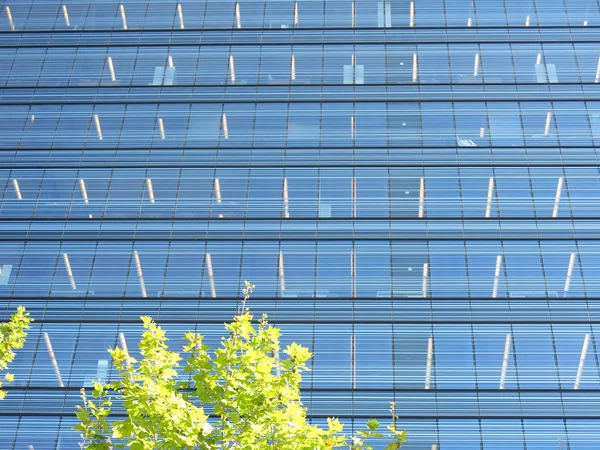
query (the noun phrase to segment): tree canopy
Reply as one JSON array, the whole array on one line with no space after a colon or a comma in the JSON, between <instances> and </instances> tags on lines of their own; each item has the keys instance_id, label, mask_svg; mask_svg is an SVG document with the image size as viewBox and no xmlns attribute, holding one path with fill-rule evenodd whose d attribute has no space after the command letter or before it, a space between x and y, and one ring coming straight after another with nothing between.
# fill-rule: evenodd
<instances>
[{"instance_id":1,"label":"tree canopy","mask_svg":"<svg viewBox=\"0 0 600 450\"><path fill-rule=\"evenodd\" d=\"M336 418L328 418L326 429L308 422L306 409L302 403L300 386L303 372L308 371L307 362L312 356L308 349L295 343L280 349L280 330L268 323L265 315L255 324L252 315L244 306L254 287L246 282L244 305L230 323L224 324L228 336L221 339L221 346L211 351L200 334L186 332L183 350L187 355L186 359L168 348L166 332L149 317L142 317L144 329L139 346L140 360L133 358L124 348L108 349L118 373L117 381L106 384L95 383L91 400L82 388L83 406L78 406L76 413L80 423L74 428L82 433L81 448L93 450L106 450L128 447L132 450L161 450L198 449L215 450L236 449L321 450L339 448L355 450L370 450L373 440L386 439L386 450L399 449L406 438L406 432L397 430L393 403L391 423L384 429L376 419L368 421L364 430L348 435L343 433L344 425ZM110 417L117 405L125 414L125 418L114 420Z\"/></svg>"},{"instance_id":2,"label":"tree canopy","mask_svg":"<svg viewBox=\"0 0 600 450\"><path fill-rule=\"evenodd\" d=\"M27 334L26 330L30 328L30 324L33 320L24 307L19 306L9 321L5 322L0 325L0 373L8 370L9 364L13 362L16 355L14 351L20 349L24 346L26 340ZM6 391L2 390L4 381L9 382L14 381L14 375L8 372L4 373L4 380L0 379L0 399L4 399L6 395Z\"/></svg>"}]
</instances>

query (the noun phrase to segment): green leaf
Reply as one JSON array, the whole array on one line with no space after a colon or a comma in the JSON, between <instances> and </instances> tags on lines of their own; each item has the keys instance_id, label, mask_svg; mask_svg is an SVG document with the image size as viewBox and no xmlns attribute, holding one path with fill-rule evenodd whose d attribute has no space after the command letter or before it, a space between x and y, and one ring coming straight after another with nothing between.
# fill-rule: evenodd
<instances>
[{"instance_id":1,"label":"green leaf","mask_svg":"<svg viewBox=\"0 0 600 450\"><path fill-rule=\"evenodd\" d=\"M374 431L378 429L380 425L380 422L375 419L372 419L367 422L367 427L372 431Z\"/></svg>"},{"instance_id":2,"label":"green leaf","mask_svg":"<svg viewBox=\"0 0 600 450\"><path fill-rule=\"evenodd\" d=\"M328 418L327 421L328 422L329 430L335 433L338 433L343 431L343 429L344 425L336 418Z\"/></svg>"}]
</instances>

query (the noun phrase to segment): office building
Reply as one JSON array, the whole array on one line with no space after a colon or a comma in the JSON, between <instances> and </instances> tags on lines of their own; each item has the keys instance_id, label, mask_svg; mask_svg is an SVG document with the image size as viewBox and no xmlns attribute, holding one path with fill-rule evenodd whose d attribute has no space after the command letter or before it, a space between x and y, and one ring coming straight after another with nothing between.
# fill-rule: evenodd
<instances>
[{"instance_id":1,"label":"office building","mask_svg":"<svg viewBox=\"0 0 600 450\"><path fill-rule=\"evenodd\" d=\"M0 0L0 316L5 318L23 304L37 319L12 369L16 376L0 406L0 449L76 449L79 438L72 428L80 388L112 377L106 348L126 344L133 353L142 328L138 316L151 315L164 326L177 349L186 330L198 331L217 346L225 322L235 313L245 278L257 286L250 305L255 314L267 313L283 331L285 342L298 341L316 353L304 382L304 397L311 419L321 424L330 415L360 429L368 418L387 419L391 400L410 436L403 450L597 450L600 431L600 374L596 333L600 324L600 178L596 138L600 140L600 6L591 0Z\"/></svg>"}]
</instances>

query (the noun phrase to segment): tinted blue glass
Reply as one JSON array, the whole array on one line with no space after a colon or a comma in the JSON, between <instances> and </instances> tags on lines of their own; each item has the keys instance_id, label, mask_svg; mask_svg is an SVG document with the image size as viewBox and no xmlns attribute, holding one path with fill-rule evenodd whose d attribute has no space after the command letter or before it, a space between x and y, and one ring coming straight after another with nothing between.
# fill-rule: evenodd
<instances>
[{"instance_id":1,"label":"tinted blue glass","mask_svg":"<svg viewBox=\"0 0 600 450\"><path fill-rule=\"evenodd\" d=\"M0 3L0 307L5 318L19 303L28 306L36 320L25 348L18 354L8 398L0 404L2 448L71 449L79 445L72 415L79 388L112 376L106 348L117 344L119 332L127 335L132 353L141 332L138 317L144 314L163 320L176 348L184 331L197 328L215 346L222 335L220 324L235 310L245 278L257 285L254 312L275 315L287 342L298 341L316 353L303 385L310 418L338 414L358 429L365 414L385 418L389 400L399 402L402 424L410 433L406 449L596 449L599 375L596 335L600 280L598 234L600 182L596 149L600 134L599 4L592 0L415 0L159 0L119 2L115 0L5 0ZM53 366L47 342L53 347L58 369Z\"/></svg>"}]
</instances>

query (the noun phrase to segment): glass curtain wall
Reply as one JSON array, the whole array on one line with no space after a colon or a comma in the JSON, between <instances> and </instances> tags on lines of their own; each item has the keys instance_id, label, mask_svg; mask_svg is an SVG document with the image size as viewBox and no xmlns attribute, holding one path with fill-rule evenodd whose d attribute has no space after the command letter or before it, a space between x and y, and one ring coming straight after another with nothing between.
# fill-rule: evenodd
<instances>
[{"instance_id":1,"label":"glass curtain wall","mask_svg":"<svg viewBox=\"0 0 600 450\"><path fill-rule=\"evenodd\" d=\"M313 423L337 415L351 427L363 427L367 418L387 419L390 400L396 402L401 425L410 432L406 450L596 450L600 425L600 367L595 333L600 327L600 177L597 149L600 141L600 4L591 0L0 0L0 318L6 318L21 304L36 318L25 348L16 357L6 400L0 402L0 448L5 449L68 450L78 448L74 412L81 388L114 376L106 349L125 337L132 352L142 332L139 315L151 315L165 327L177 349L186 330L203 333L211 345L218 345L224 323L236 312L244 279L258 286L250 305L283 329L284 342L300 342L316 354L303 381L303 396Z\"/></svg>"}]
</instances>

